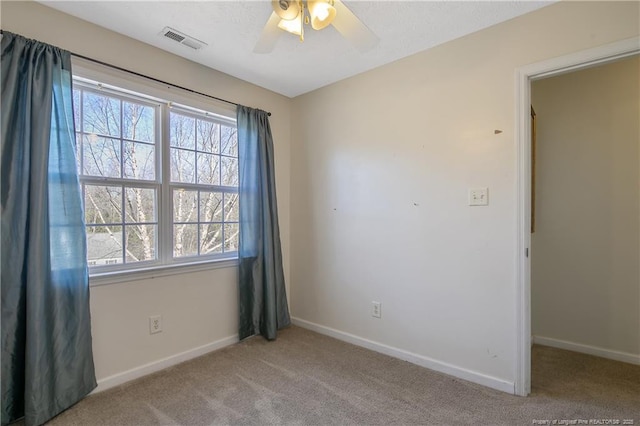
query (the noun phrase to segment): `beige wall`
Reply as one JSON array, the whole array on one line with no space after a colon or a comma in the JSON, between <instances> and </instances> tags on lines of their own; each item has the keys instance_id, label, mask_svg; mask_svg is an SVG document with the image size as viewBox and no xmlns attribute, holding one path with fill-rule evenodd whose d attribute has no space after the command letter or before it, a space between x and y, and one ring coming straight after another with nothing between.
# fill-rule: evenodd
<instances>
[{"instance_id":1,"label":"beige wall","mask_svg":"<svg viewBox=\"0 0 640 426\"><path fill-rule=\"evenodd\" d=\"M292 149L292 311L297 318L413 354L414 358L439 363L443 369L505 390L514 381L516 357L516 228L515 71L518 67L638 35L640 10L637 2L565 2L545 8L293 99ZM468 207L467 190L488 186L490 206ZM382 302L382 319L371 318L371 301Z\"/></svg>"},{"instance_id":2,"label":"beige wall","mask_svg":"<svg viewBox=\"0 0 640 426\"><path fill-rule=\"evenodd\" d=\"M532 102L537 114L537 173L536 230L532 238L532 331L534 335L608 350L640 355L640 201L639 196L640 94L640 60L636 57L607 65L537 81L532 84Z\"/></svg>"},{"instance_id":3,"label":"beige wall","mask_svg":"<svg viewBox=\"0 0 640 426\"><path fill-rule=\"evenodd\" d=\"M232 336L237 333L237 268L233 267L123 283L92 287L91 298L92 324L97 377L101 379ZM2 1L1 29L52 44L68 50L199 91L272 112L271 123L275 145L276 178L285 271L285 279L289 282L290 248L290 99L134 40L46 7L34 2L10 2ZM148 329L148 316L156 314L163 315L163 332L150 337Z\"/></svg>"}]
</instances>

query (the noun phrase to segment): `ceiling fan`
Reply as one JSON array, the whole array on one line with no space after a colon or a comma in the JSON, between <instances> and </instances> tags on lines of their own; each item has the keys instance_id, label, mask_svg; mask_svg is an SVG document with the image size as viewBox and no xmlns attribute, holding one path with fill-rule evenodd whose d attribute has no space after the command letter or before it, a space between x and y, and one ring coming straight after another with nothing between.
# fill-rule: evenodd
<instances>
[{"instance_id":1,"label":"ceiling fan","mask_svg":"<svg viewBox=\"0 0 640 426\"><path fill-rule=\"evenodd\" d=\"M300 36L300 41L304 41L304 35L305 25L310 25L315 30L320 30L331 25L344 37L352 43L359 51L364 52L374 47L379 41L378 37L374 34L339 0L273 0L272 4L273 12L269 18L254 49L254 53L271 53L280 35L285 31Z\"/></svg>"}]
</instances>

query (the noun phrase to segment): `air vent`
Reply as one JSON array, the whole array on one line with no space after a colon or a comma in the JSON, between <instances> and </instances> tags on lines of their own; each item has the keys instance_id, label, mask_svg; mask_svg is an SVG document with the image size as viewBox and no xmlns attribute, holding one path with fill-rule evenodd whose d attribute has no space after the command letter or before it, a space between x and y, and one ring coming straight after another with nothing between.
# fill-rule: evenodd
<instances>
[{"instance_id":1,"label":"air vent","mask_svg":"<svg viewBox=\"0 0 640 426\"><path fill-rule=\"evenodd\" d=\"M178 42L182 42L186 38L170 30L169 30L164 33L164 36L169 38Z\"/></svg>"},{"instance_id":2,"label":"air vent","mask_svg":"<svg viewBox=\"0 0 640 426\"><path fill-rule=\"evenodd\" d=\"M181 32L169 27L165 27L160 34L165 37L184 45L194 50L198 50L207 45L207 44L201 41L187 35Z\"/></svg>"}]
</instances>

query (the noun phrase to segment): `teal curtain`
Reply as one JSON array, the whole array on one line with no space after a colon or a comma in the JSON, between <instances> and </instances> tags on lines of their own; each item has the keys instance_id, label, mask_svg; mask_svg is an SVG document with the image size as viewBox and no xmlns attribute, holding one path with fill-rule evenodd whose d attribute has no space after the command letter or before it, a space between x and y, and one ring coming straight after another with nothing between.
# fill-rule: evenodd
<instances>
[{"instance_id":1,"label":"teal curtain","mask_svg":"<svg viewBox=\"0 0 640 426\"><path fill-rule=\"evenodd\" d=\"M290 324L283 269L277 207L274 167L274 156L273 141L267 112L238 105L237 112L238 144L239 152L239 279L239 336L241 340L259 333L271 341L277 337L277 330Z\"/></svg>"},{"instance_id":2,"label":"teal curtain","mask_svg":"<svg viewBox=\"0 0 640 426\"><path fill-rule=\"evenodd\" d=\"M72 405L96 387L91 343L88 276L86 257L86 239L75 157L75 136L73 119L71 65L69 52L4 31L1 43L1 237L1 321L2 425L23 417L27 426L41 424Z\"/></svg>"}]
</instances>

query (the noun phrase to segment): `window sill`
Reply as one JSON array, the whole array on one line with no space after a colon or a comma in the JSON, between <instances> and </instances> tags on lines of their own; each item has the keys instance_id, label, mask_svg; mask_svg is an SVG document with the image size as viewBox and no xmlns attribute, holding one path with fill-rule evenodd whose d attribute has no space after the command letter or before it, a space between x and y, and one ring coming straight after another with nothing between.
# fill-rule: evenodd
<instances>
[{"instance_id":1,"label":"window sill","mask_svg":"<svg viewBox=\"0 0 640 426\"><path fill-rule=\"evenodd\" d=\"M210 260L201 262L184 264L176 264L150 267L123 271L105 272L90 275L89 280L90 287L134 281L150 279L161 277L223 268L238 267L238 258L228 258L230 259Z\"/></svg>"}]
</instances>

